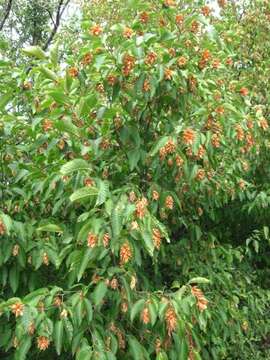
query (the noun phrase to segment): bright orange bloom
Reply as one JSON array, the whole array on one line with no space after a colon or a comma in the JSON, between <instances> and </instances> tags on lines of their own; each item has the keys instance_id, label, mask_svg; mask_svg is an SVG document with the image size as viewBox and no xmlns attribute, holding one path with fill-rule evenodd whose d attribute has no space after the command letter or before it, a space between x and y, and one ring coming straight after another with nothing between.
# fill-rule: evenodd
<instances>
[{"instance_id":1,"label":"bright orange bloom","mask_svg":"<svg viewBox=\"0 0 270 360\"><path fill-rule=\"evenodd\" d=\"M157 249L160 249L161 243L161 234L159 230L160 229L155 228L152 230L152 234L153 242L154 244Z\"/></svg>"},{"instance_id":2,"label":"bright orange bloom","mask_svg":"<svg viewBox=\"0 0 270 360\"><path fill-rule=\"evenodd\" d=\"M140 15L140 17L141 23L146 24L149 20L149 14L146 12L142 12Z\"/></svg>"},{"instance_id":3,"label":"bright orange bloom","mask_svg":"<svg viewBox=\"0 0 270 360\"><path fill-rule=\"evenodd\" d=\"M5 234L6 230L6 228L4 224L0 218L0 234L1 236Z\"/></svg>"},{"instance_id":4,"label":"bright orange bloom","mask_svg":"<svg viewBox=\"0 0 270 360\"><path fill-rule=\"evenodd\" d=\"M179 14L177 15L176 16L176 24L178 25L182 25L182 24L184 20L184 15L180 14Z\"/></svg>"},{"instance_id":5,"label":"bright orange bloom","mask_svg":"<svg viewBox=\"0 0 270 360\"><path fill-rule=\"evenodd\" d=\"M46 132L51 129L53 128L53 122L51 120L47 119L46 118L43 122L42 126L44 131Z\"/></svg>"},{"instance_id":6,"label":"bright orange bloom","mask_svg":"<svg viewBox=\"0 0 270 360\"><path fill-rule=\"evenodd\" d=\"M258 125L259 123L259 127L260 127L265 131L267 130L269 126L267 120L264 118L263 118L259 121Z\"/></svg>"},{"instance_id":7,"label":"bright orange bloom","mask_svg":"<svg viewBox=\"0 0 270 360\"><path fill-rule=\"evenodd\" d=\"M169 68L166 68L165 71L164 76L166 80L172 80L173 75L173 71Z\"/></svg>"},{"instance_id":8,"label":"bright orange bloom","mask_svg":"<svg viewBox=\"0 0 270 360\"><path fill-rule=\"evenodd\" d=\"M202 290L195 286L192 286L191 291L194 297L195 296L197 300L197 306L200 311L204 311L207 308L208 300L205 298L203 293Z\"/></svg>"},{"instance_id":9,"label":"bright orange bloom","mask_svg":"<svg viewBox=\"0 0 270 360\"><path fill-rule=\"evenodd\" d=\"M23 304L19 302L16 303L10 306L12 312L15 316L16 317L22 316L23 314L24 308L24 304Z\"/></svg>"},{"instance_id":10,"label":"bright orange bloom","mask_svg":"<svg viewBox=\"0 0 270 360\"><path fill-rule=\"evenodd\" d=\"M86 65L90 64L93 58L93 55L90 53L88 53L84 55L82 61L81 59L81 63L84 65Z\"/></svg>"},{"instance_id":11,"label":"bright orange bloom","mask_svg":"<svg viewBox=\"0 0 270 360\"><path fill-rule=\"evenodd\" d=\"M168 209L172 210L174 205L174 201L172 197L172 195L171 197L170 195L166 197L165 202L165 207Z\"/></svg>"},{"instance_id":12,"label":"bright orange bloom","mask_svg":"<svg viewBox=\"0 0 270 360\"><path fill-rule=\"evenodd\" d=\"M130 39L133 35L134 33L132 29L128 27L126 27L123 32L123 36L128 39Z\"/></svg>"},{"instance_id":13,"label":"bright orange bloom","mask_svg":"<svg viewBox=\"0 0 270 360\"><path fill-rule=\"evenodd\" d=\"M146 79L143 84L143 91L146 92L150 91L151 87L150 86L150 82Z\"/></svg>"},{"instance_id":14,"label":"bright orange bloom","mask_svg":"<svg viewBox=\"0 0 270 360\"><path fill-rule=\"evenodd\" d=\"M187 58L183 56L182 56L178 58L177 63L179 67L184 67L187 63Z\"/></svg>"},{"instance_id":15,"label":"bright orange bloom","mask_svg":"<svg viewBox=\"0 0 270 360\"><path fill-rule=\"evenodd\" d=\"M247 96L249 94L249 90L245 87L242 87L239 91L242 96Z\"/></svg>"},{"instance_id":16,"label":"bright orange bloom","mask_svg":"<svg viewBox=\"0 0 270 360\"><path fill-rule=\"evenodd\" d=\"M97 236L95 234L91 233L88 234L87 243L88 247L93 248L96 246L97 242Z\"/></svg>"},{"instance_id":17,"label":"bright orange bloom","mask_svg":"<svg viewBox=\"0 0 270 360\"><path fill-rule=\"evenodd\" d=\"M95 36L99 36L102 32L103 31L100 25L93 25L90 30L90 33Z\"/></svg>"},{"instance_id":18,"label":"bright orange bloom","mask_svg":"<svg viewBox=\"0 0 270 360\"><path fill-rule=\"evenodd\" d=\"M103 244L106 249L109 245L110 240L110 236L109 233L105 233L103 237Z\"/></svg>"},{"instance_id":19,"label":"bright orange bloom","mask_svg":"<svg viewBox=\"0 0 270 360\"><path fill-rule=\"evenodd\" d=\"M123 265L127 263L132 257L132 252L130 246L128 242L127 242L123 244L120 249L120 265Z\"/></svg>"},{"instance_id":20,"label":"bright orange bloom","mask_svg":"<svg viewBox=\"0 0 270 360\"><path fill-rule=\"evenodd\" d=\"M191 32L193 33L197 33L199 29L199 22L198 22L195 20L194 20L191 25Z\"/></svg>"},{"instance_id":21,"label":"bright orange bloom","mask_svg":"<svg viewBox=\"0 0 270 360\"><path fill-rule=\"evenodd\" d=\"M194 143L196 136L196 135L195 131L189 128L188 128L183 131L183 138L182 136L183 142L187 145L192 145Z\"/></svg>"},{"instance_id":22,"label":"bright orange bloom","mask_svg":"<svg viewBox=\"0 0 270 360\"><path fill-rule=\"evenodd\" d=\"M150 322L150 314L149 309L150 308L146 307L142 310L141 314L141 318L142 322L146 325Z\"/></svg>"},{"instance_id":23,"label":"bright orange bloom","mask_svg":"<svg viewBox=\"0 0 270 360\"><path fill-rule=\"evenodd\" d=\"M244 140L245 135L244 132L244 131L240 125L236 125L236 136L237 140L241 141Z\"/></svg>"},{"instance_id":24,"label":"bright orange bloom","mask_svg":"<svg viewBox=\"0 0 270 360\"><path fill-rule=\"evenodd\" d=\"M148 65L152 65L156 62L157 58L157 54L153 52L149 52L146 57L145 62Z\"/></svg>"},{"instance_id":25,"label":"bright orange bloom","mask_svg":"<svg viewBox=\"0 0 270 360\"><path fill-rule=\"evenodd\" d=\"M37 346L39 350L44 351L49 347L50 341L47 337L43 336L39 336L37 339Z\"/></svg>"},{"instance_id":26,"label":"bright orange bloom","mask_svg":"<svg viewBox=\"0 0 270 360\"><path fill-rule=\"evenodd\" d=\"M176 330L177 324L177 317L174 308L170 306L167 310L165 314L165 318L167 331L169 336L171 336L172 332Z\"/></svg>"},{"instance_id":27,"label":"bright orange bloom","mask_svg":"<svg viewBox=\"0 0 270 360\"><path fill-rule=\"evenodd\" d=\"M156 201L159 199L159 193L155 190L153 190L152 195L153 200Z\"/></svg>"},{"instance_id":28,"label":"bright orange bloom","mask_svg":"<svg viewBox=\"0 0 270 360\"><path fill-rule=\"evenodd\" d=\"M110 83L108 84L112 86L115 85L116 81L117 83L117 77L113 75L109 75L107 78L107 82Z\"/></svg>"},{"instance_id":29,"label":"bright orange bloom","mask_svg":"<svg viewBox=\"0 0 270 360\"><path fill-rule=\"evenodd\" d=\"M202 14L207 17L208 16L211 14L211 9L207 6L203 6L201 10Z\"/></svg>"},{"instance_id":30,"label":"bright orange bloom","mask_svg":"<svg viewBox=\"0 0 270 360\"><path fill-rule=\"evenodd\" d=\"M79 72L77 68L75 67L71 67L68 71L69 75L73 78L77 77Z\"/></svg>"}]
</instances>

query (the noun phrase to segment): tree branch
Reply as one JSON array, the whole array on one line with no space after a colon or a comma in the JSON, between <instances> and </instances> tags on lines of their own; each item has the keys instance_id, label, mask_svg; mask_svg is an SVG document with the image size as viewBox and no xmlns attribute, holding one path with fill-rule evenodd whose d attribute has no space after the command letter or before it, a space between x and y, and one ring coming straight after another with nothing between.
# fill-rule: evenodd
<instances>
[{"instance_id":1,"label":"tree branch","mask_svg":"<svg viewBox=\"0 0 270 360\"><path fill-rule=\"evenodd\" d=\"M71 0L67 0L64 4L64 0L59 0L58 6L57 9L56 18L54 22L53 20L54 25L50 35L47 41L43 47L43 50L47 50L57 32L58 28L60 24L61 16L62 16L65 9L70 1Z\"/></svg>"},{"instance_id":2,"label":"tree branch","mask_svg":"<svg viewBox=\"0 0 270 360\"><path fill-rule=\"evenodd\" d=\"M9 16L11 10L12 4L12 0L9 0L8 3L4 16L0 24L0 31L2 30L6 21Z\"/></svg>"}]
</instances>

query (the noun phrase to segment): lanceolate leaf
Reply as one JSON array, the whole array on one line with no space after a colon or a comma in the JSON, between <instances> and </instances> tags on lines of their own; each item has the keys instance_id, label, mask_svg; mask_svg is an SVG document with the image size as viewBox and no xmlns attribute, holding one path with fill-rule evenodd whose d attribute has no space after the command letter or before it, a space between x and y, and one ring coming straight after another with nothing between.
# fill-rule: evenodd
<instances>
[{"instance_id":1,"label":"lanceolate leaf","mask_svg":"<svg viewBox=\"0 0 270 360\"><path fill-rule=\"evenodd\" d=\"M72 202L80 200L83 200L91 197L99 195L98 194L98 189L94 187L84 187L74 192L70 197L70 201Z\"/></svg>"},{"instance_id":2,"label":"lanceolate leaf","mask_svg":"<svg viewBox=\"0 0 270 360\"><path fill-rule=\"evenodd\" d=\"M61 174L65 175L82 170L90 170L91 168L90 164L86 161L82 159L76 159L72 160L63 165L60 170Z\"/></svg>"}]
</instances>

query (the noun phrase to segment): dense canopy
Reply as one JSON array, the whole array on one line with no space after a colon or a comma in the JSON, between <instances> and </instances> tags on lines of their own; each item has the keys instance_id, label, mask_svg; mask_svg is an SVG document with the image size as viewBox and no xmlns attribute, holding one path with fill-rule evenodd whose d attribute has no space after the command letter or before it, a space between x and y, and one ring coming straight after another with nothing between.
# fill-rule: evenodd
<instances>
[{"instance_id":1,"label":"dense canopy","mask_svg":"<svg viewBox=\"0 0 270 360\"><path fill-rule=\"evenodd\" d=\"M220 1L216 4L202 1L164 0L93 1L85 4L51 1L47 5L39 0L39 13L28 6L23 16L42 17L39 27L23 27L23 37L18 26L15 39L9 37L8 26L15 21L17 8L4 3L0 63L0 359L96 359L221 360L270 359L269 280L269 135L270 5L268 1ZM75 17L69 18L64 12L69 5Z\"/></svg>"}]
</instances>

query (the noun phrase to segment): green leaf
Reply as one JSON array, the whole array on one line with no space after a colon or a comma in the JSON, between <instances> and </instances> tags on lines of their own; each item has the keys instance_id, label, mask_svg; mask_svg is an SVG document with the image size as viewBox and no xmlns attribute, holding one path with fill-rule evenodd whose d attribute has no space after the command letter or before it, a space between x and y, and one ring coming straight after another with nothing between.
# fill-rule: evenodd
<instances>
[{"instance_id":1,"label":"green leaf","mask_svg":"<svg viewBox=\"0 0 270 360\"><path fill-rule=\"evenodd\" d=\"M12 289L13 293L17 293L16 292L18 288L19 282L19 271L17 266L15 265L12 266L9 273L9 279L10 285Z\"/></svg>"},{"instance_id":2,"label":"green leaf","mask_svg":"<svg viewBox=\"0 0 270 360\"><path fill-rule=\"evenodd\" d=\"M152 236L148 231L143 231L142 236L147 250L151 257L152 255L153 257L154 249L154 245L153 241Z\"/></svg>"},{"instance_id":3,"label":"green leaf","mask_svg":"<svg viewBox=\"0 0 270 360\"><path fill-rule=\"evenodd\" d=\"M133 322L133 321L137 315L143 308L145 303L145 299L141 299L136 302L135 303L132 307L130 315L131 322Z\"/></svg>"},{"instance_id":4,"label":"green leaf","mask_svg":"<svg viewBox=\"0 0 270 360\"><path fill-rule=\"evenodd\" d=\"M30 57L34 57L38 59L46 59L46 53L38 46L29 46L29 47L22 49L22 52L28 56Z\"/></svg>"},{"instance_id":5,"label":"green leaf","mask_svg":"<svg viewBox=\"0 0 270 360\"><path fill-rule=\"evenodd\" d=\"M37 231L46 232L52 232L59 233L63 233L63 229L59 226L55 224L45 224L47 225L43 225L38 228L37 227Z\"/></svg>"},{"instance_id":6,"label":"green leaf","mask_svg":"<svg viewBox=\"0 0 270 360\"><path fill-rule=\"evenodd\" d=\"M105 282L104 281L100 281L102 282L99 282L94 291L92 295L93 297L94 304L97 306L97 305L101 304L102 301L107 291L107 286Z\"/></svg>"},{"instance_id":7,"label":"green leaf","mask_svg":"<svg viewBox=\"0 0 270 360\"><path fill-rule=\"evenodd\" d=\"M98 194L98 189L94 187L84 187L74 192L70 197L70 201L72 202L84 199L90 197L99 195Z\"/></svg>"},{"instance_id":8,"label":"green leaf","mask_svg":"<svg viewBox=\"0 0 270 360\"><path fill-rule=\"evenodd\" d=\"M143 352L142 351L142 347L136 338L134 337L129 336L128 340L130 351L134 360L143 360L144 358Z\"/></svg>"},{"instance_id":9,"label":"green leaf","mask_svg":"<svg viewBox=\"0 0 270 360\"><path fill-rule=\"evenodd\" d=\"M30 336L26 336L20 341L20 345L17 350L16 350L14 359L17 360L25 360L28 352L29 351L31 347L31 343L32 339Z\"/></svg>"},{"instance_id":10,"label":"green leaf","mask_svg":"<svg viewBox=\"0 0 270 360\"><path fill-rule=\"evenodd\" d=\"M101 181L100 179L98 186L99 189L97 198L96 202L96 206L102 205L105 202L109 192L109 183L106 181Z\"/></svg>"},{"instance_id":11,"label":"green leaf","mask_svg":"<svg viewBox=\"0 0 270 360\"><path fill-rule=\"evenodd\" d=\"M85 298L84 300L84 304L86 311L87 319L89 324L90 324L93 318L93 312L92 305L89 299Z\"/></svg>"},{"instance_id":12,"label":"green leaf","mask_svg":"<svg viewBox=\"0 0 270 360\"><path fill-rule=\"evenodd\" d=\"M57 354L59 355L61 354L61 350L63 341L63 324L62 320L59 320L55 323L54 328L54 340Z\"/></svg>"},{"instance_id":13,"label":"green leaf","mask_svg":"<svg viewBox=\"0 0 270 360\"><path fill-rule=\"evenodd\" d=\"M40 71L45 77L54 81L57 81L58 80L58 76L52 71L44 66L40 66L39 69Z\"/></svg>"},{"instance_id":14,"label":"green leaf","mask_svg":"<svg viewBox=\"0 0 270 360\"><path fill-rule=\"evenodd\" d=\"M211 282L211 281L206 278L200 277L194 277L196 278L191 278L193 279L189 280L188 284L194 284L192 283L203 284L207 284Z\"/></svg>"},{"instance_id":15,"label":"green leaf","mask_svg":"<svg viewBox=\"0 0 270 360\"><path fill-rule=\"evenodd\" d=\"M7 93L3 95L0 98L0 110L5 108L5 107L8 103L13 97L14 96L13 93Z\"/></svg>"},{"instance_id":16,"label":"green leaf","mask_svg":"<svg viewBox=\"0 0 270 360\"><path fill-rule=\"evenodd\" d=\"M77 277L78 281L80 281L88 265L90 260L92 259L94 255L95 249L87 248L87 250L83 252L82 260L80 265L79 270Z\"/></svg>"},{"instance_id":17,"label":"green leaf","mask_svg":"<svg viewBox=\"0 0 270 360\"><path fill-rule=\"evenodd\" d=\"M67 175L73 172L77 172L81 170L90 170L91 168L90 164L86 161L82 159L75 159L68 162L61 167L60 172L63 175Z\"/></svg>"},{"instance_id":18,"label":"green leaf","mask_svg":"<svg viewBox=\"0 0 270 360\"><path fill-rule=\"evenodd\" d=\"M140 151L139 149L136 149L129 151L127 154L129 161L130 170L133 171L136 167L140 159Z\"/></svg>"}]
</instances>

